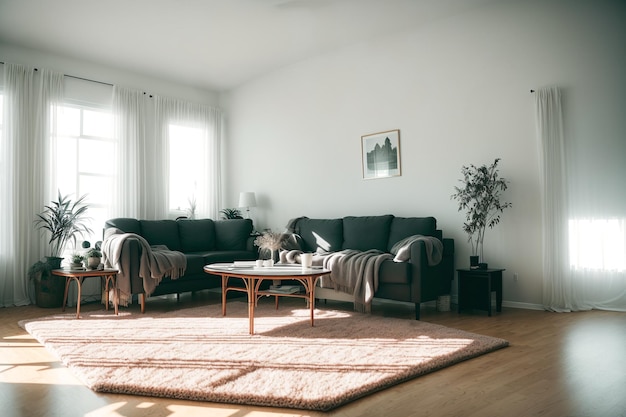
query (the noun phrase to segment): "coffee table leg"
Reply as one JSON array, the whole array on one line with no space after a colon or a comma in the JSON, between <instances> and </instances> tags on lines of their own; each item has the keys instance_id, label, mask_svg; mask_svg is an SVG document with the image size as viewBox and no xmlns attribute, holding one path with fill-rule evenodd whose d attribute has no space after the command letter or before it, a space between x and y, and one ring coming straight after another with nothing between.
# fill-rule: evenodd
<instances>
[{"instance_id":1,"label":"coffee table leg","mask_svg":"<svg viewBox=\"0 0 626 417\"><path fill-rule=\"evenodd\" d=\"M255 285L253 276L248 278L244 279L245 284L246 283L248 295L248 302L249 324L249 334L254 334L254 309L256 300Z\"/></svg>"},{"instance_id":2,"label":"coffee table leg","mask_svg":"<svg viewBox=\"0 0 626 417\"><path fill-rule=\"evenodd\" d=\"M307 299L310 311L311 326L313 327L314 325L314 297L313 299L314 290L311 284L313 283L313 277L309 276L310 277L305 277L301 282L306 285L305 286L306 295L308 296L308 299Z\"/></svg>"},{"instance_id":3,"label":"coffee table leg","mask_svg":"<svg viewBox=\"0 0 626 417\"><path fill-rule=\"evenodd\" d=\"M225 316L226 314L226 290L228 281L228 277L224 275L222 275L222 315Z\"/></svg>"}]
</instances>

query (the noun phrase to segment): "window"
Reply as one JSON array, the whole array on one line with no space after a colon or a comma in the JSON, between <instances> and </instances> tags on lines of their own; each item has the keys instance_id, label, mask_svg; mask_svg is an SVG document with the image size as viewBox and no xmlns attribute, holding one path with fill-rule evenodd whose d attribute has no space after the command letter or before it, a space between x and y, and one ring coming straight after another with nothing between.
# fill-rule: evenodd
<instances>
[{"instance_id":1,"label":"window","mask_svg":"<svg viewBox=\"0 0 626 417\"><path fill-rule=\"evenodd\" d=\"M87 239L93 243L103 238L102 232L110 210L110 198L112 194L113 175L111 158L114 153L113 130L113 119L111 111L82 105L66 104L57 108L57 129L56 163L58 187L63 195L73 194L73 201L84 194L88 195L86 201L89 205L88 215L90 219L90 227L94 234Z\"/></svg>"},{"instance_id":2,"label":"window","mask_svg":"<svg viewBox=\"0 0 626 417\"><path fill-rule=\"evenodd\" d=\"M626 270L626 223L625 219L614 218L610 219L569 219L570 266L574 269L582 269L621 272Z\"/></svg>"},{"instance_id":3,"label":"window","mask_svg":"<svg viewBox=\"0 0 626 417\"><path fill-rule=\"evenodd\" d=\"M175 215L184 215L194 217L198 194L202 189L206 161L204 160L205 138L205 129L177 124L169 124L170 181L169 188L169 203L170 211Z\"/></svg>"}]
</instances>

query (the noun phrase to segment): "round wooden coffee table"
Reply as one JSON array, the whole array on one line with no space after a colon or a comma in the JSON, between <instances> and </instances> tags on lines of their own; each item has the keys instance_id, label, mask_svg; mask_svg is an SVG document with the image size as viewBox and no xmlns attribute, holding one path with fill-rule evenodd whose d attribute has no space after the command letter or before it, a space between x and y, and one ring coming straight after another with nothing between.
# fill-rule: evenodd
<instances>
[{"instance_id":1,"label":"round wooden coffee table","mask_svg":"<svg viewBox=\"0 0 626 417\"><path fill-rule=\"evenodd\" d=\"M319 277L330 274L330 270L315 267L304 269L299 265L291 265L267 267L240 266L230 263L219 263L204 266L204 271L209 274L218 275L222 277L222 314L226 316L226 295L228 291L238 291L247 293L248 301L249 327L249 334L254 334L254 311L256 302L259 296L268 295L278 297L293 297L307 299L310 311L311 326L314 326L315 292L315 286ZM294 280L300 282L304 287L306 293L285 293L269 290L263 291L259 289L261 284L265 280ZM227 285L230 278L237 278L243 281L245 288Z\"/></svg>"}]
</instances>

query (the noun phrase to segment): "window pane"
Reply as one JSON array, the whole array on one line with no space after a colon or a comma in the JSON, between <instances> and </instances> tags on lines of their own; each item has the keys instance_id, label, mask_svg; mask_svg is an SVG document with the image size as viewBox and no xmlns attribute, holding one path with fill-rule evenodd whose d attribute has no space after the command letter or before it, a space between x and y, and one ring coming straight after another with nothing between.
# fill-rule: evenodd
<instances>
[{"instance_id":1,"label":"window pane","mask_svg":"<svg viewBox=\"0 0 626 417\"><path fill-rule=\"evenodd\" d=\"M170 210L185 210L189 208L191 199L196 199L199 185L202 181L202 174L204 170L204 163L203 158L204 152L203 133L203 129L177 125L169 125L170 149Z\"/></svg>"},{"instance_id":2,"label":"window pane","mask_svg":"<svg viewBox=\"0 0 626 417\"><path fill-rule=\"evenodd\" d=\"M113 154L113 144L107 141L87 139L80 140L79 151L79 171L86 173L111 174L111 162L110 158L104 156Z\"/></svg>"},{"instance_id":3,"label":"window pane","mask_svg":"<svg viewBox=\"0 0 626 417\"><path fill-rule=\"evenodd\" d=\"M113 177L112 167L114 163L114 142L110 136L113 129L113 119L110 114L105 111L88 108L79 105L63 106L59 112L58 127L64 134L57 136L57 152L56 159L58 186L63 194L71 194L73 200L87 193L86 203L90 206L86 215L92 219L93 235L87 238L93 243L97 240L102 240L102 227L110 212L111 197ZM85 132L89 133L89 137L85 136Z\"/></svg>"},{"instance_id":4,"label":"window pane","mask_svg":"<svg viewBox=\"0 0 626 417\"><path fill-rule=\"evenodd\" d=\"M60 106L58 111L57 128L57 134L60 136L80 136L80 109L72 107Z\"/></svg>"},{"instance_id":5,"label":"window pane","mask_svg":"<svg viewBox=\"0 0 626 417\"><path fill-rule=\"evenodd\" d=\"M58 188L65 194L73 193L75 189L76 185L77 157L77 138L61 137L57 141L57 155L56 159Z\"/></svg>"},{"instance_id":6,"label":"window pane","mask_svg":"<svg viewBox=\"0 0 626 417\"><path fill-rule=\"evenodd\" d=\"M103 111L89 110L84 110L83 131L83 135L88 136L94 136L112 138L113 122L112 114Z\"/></svg>"},{"instance_id":7,"label":"window pane","mask_svg":"<svg viewBox=\"0 0 626 417\"><path fill-rule=\"evenodd\" d=\"M112 190L111 189L111 181L108 177L89 175L80 175L79 180L79 191L80 195L87 194L89 195L88 199L91 204L96 204L105 206L109 204Z\"/></svg>"}]
</instances>

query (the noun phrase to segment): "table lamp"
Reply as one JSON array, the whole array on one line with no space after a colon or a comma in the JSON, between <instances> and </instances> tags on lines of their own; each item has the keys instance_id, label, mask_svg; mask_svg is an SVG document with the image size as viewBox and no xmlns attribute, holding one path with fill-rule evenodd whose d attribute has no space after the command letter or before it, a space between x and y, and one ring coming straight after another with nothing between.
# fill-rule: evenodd
<instances>
[{"instance_id":1,"label":"table lamp","mask_svg":"<svg viewBox=\"0 0 626 417\"><path fill-rule=\"evenodd\" d=\"M242 208L246 207L246 214L247 212L246 218L250 218L250 207L256 207L256 202L255 193L253 192L241 192L240 195L239 200L239 204L238 206Z\"/></svg>"}]
</instances>

